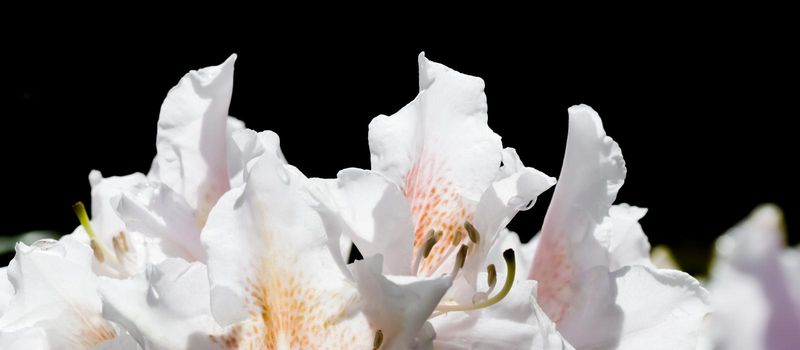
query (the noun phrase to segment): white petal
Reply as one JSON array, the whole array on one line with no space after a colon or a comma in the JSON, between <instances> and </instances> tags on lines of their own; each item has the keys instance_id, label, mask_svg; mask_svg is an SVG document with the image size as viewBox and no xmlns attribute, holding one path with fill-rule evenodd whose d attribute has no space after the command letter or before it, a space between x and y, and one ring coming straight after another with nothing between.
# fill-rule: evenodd
<instances>
[{"instance_id":1,"label":"white petal","mask_svg":"<svg viewBox=\"0 0 800 350\"><path fill-rule=\"evenodd\" d=\"M147 182L147 178L141 173L136 173L124 176L113 176L104 178L100 172L96 170L92 170L89 175L89 179L91 186L91 221L93 229L100 240L105 244L110 247L112 246L112 239L121 232L126 230L125 222L119 216L116 210L119 200L121 194L137 192L140 186L145 186Z\"/></svg>"},{"instance_id":2,"label":"white petal","mask_svg":"<svg viewBox=\"0 0 800 350\"><path fill-rule=\"evenodd\" d=\"M272 153L266 152L253 163L244 186L232 189L222 197L214 208L202 233L202 239L208 250L209 277L211 284L211 307L213 315L223 326L239 321L230 332L218 339L221 344L236 344L241 348L265 342L280 347L312 348L323 344L335 348L371 348L375 332L359 309L360 301L358 291L338 264L335 255L341 257L339 251L331 252L322 221L304 197L307 179L298 172L290 169Z\"/></svg>"},{"instance_id":3,"label":"white petal","mask_svg":"<svg viewBox=\"0 0 800 350\"><path fill-rule=\"evenodd\" d=\"M481 234L480 241L472 247L470 254L475 257L467 259L464 268L464 277L474 286L474 279L480 271L485 270L486 264L484 260L497 239L497 233L504 229L518 211L530 209L540 194L555 184L555 179L544 174L532 168L521 167L518 171L511 173L506 177L495 181L483 194L475 212L474 225ZM502 250L493 256L502 257ZM522 162L517 161L520 167Z\"/></svg>"},{"instance_id":4,"label":"white petal","mask_svg":"<svg viewBox=\"0 0 800 350\"><path fill-rule=\"evenodd\" d=\"M153 237L158 238L161 250L168 256L183 258L190 261L206 261L206 253L200 241L200 230L196 225L196 218L193 209L176 193L170 188L165 185L153 182L139 188L135 194L121 194L116 209L129 230L135 231Z\"/></svg>"},{"instance_id":5,"label":"white petal","mask_svg":"<svg viewBox=\"0 0 800 350\"><path fill-rule=\"evenodd\" d=\"M126 333L122 333L115 338L104 342L97 345L93 350L140 350L142 349L136 341L130 334Z\"/></svg>"},{"instance_id":6,"label":"white petal","mask_svg":"<svg viewBox=\"0 0 800 350\"><path fill-rule=\"evenodd\" d=\"M400 189L380 174L371 171L356 169L346 169L339 172L335 180L312 179L315 189L311 194L321 203L318 207L327 225L337 225L347 237L351 238L363 256L367 257L379 254L384 256L384 271L390 274L401 275L412 275L413 243L412 244L414 227L408 205Z\"/></svg>"},{"instance_id":7,"label":"white petal","mask_svg":"<svg viewBox=\"0 0 800 350\"><path fill-rule=\"evenodd\" d=\"M717 255L709 284L715 311L712 321L711 338L717 348L725 350L748 349L795 349L800 342L800 285L797 277L800 272L800 261L793 251L785 250L782 213L775 206L762 206L754 211L749 217L718 239L716 246Z\"/></svg>"},{"instance_id":8,"label":"white petal","mask_svg":"<svg viewBox=\"0 0 800 350\"><path fill-rule=\"evenodd\" d=\"M539 301L541 306L556 323L563 318L573 297L578 292L574 283L580 274L596 266L609 266L609 253L594 236L594 232L607 215L625 176L625 168L620 149L614 141L604 133L599 115L587 106L582 105L569 108L569 131L565 157L558 183L544 221L536 257L529 277L539 281Z\"/></svg>"},{"instance_id":9,"label":"white petal","mask_svg":"<svg viewBox=\"0 0 800 350\"><path fill-rule=\"evenodd\" d=\"M418 344L417 336L420 330L451 284L450 277L436 278L422 278L398 276L391 279L383 276L381 271L383 264L381 255L377 255L354 263L350 265L355 280L365 303L364 311L374 328L381 329L386 340L382 349L396 349L425 348L428 344ZM430 342L430 338L422 341Z\"/></svg>"},{"instance_id":10,"label":"white petal","mask_svg":"<svg viewBox=\"0 0 800 350\"><path fill-rule=\"evenodd\" d=\"M186 74L175 87L170 90L161 108L156 142L157 154L148 177L164 183L186 199L190 206L197 211L197 226L202 227L206 219L208 212L219 197L230 188L227 155L228 133L228 110L232 91L234 62L237 55L233 55L220 65L209 67Z\"/></svg>"},{"instance_id":11,"label":"white petal","mask_svg":"<svg viewBox=\"0 0 800 350\"><path fill-rule=\"evenodd\" d=\"M16 292L6 312L0 319L0 329L10 332L32 327L41 327L47 335L49 344L54 348L87 349L116 335L115 329L100 316L101 302L97 292L97 277L92 273L91 266L92 253L90 248L66 236L60 242L52 240L40 240L30 246L21 243L17 245L17 254L8 267L8 276Z\"/></svg>"},{"instance_id":12,"label":"white petal","mask_svg":"<svg viewBox=\"0 0 800 350\"><path fill-rule=\"evenodd\" d=\"M124 176L115 176L104 178L99 171L93 170L88 177L92 188L92 211L91 224L99 240L111 251L117 253L115 248L114 239L119 240L124 238L128 251L119 253L118 261L113 261L112 257L104 257L104 262L93 258L93 270L100 275L122 278L135 274L142 270L147 263L155 263L163 259L164 253L159 245L160 237L144 237L138 232L130 231L126 224L124 214L120 214L117 209L124 196L136 197L152 185L143 174L137 173ZM79 241L88 245L90 240L83 227L79 226L70 236Z\"/></svg>"},{"instance_id":13,"label":"white petal","mask_svg":"<svg viewBox=\"0 0 800 350\"><path fill-rule=\"evenodd\" d=\"M0 348L7 350L48 350L52 347L48 344L46 331L39 327L29 327L11 331L0 330Z\"/></svg>"},{"instance_id":14,"label":"white petal","mask_svg":"<svg viewBox=\"0 0 800 350\"><path fill-rule=\"evenodd\" d=\"M632 266L613 272L617 289L616 303L625 315L621 336L619 350L651 349L655 350L664 349L695 349L700 331L703 327L703 322L710 312L708 294L694 278L680 271L670 270L658 270L643 266Z\"/></svg>"},{"instance_id":15,"label":"white petal","mask_svg":"<svg viewBox=\"0 0 800 350\"><path fill-rule=\"evenodd\" d=\"M561 337L555 326L538 306L535 299L536 281L516 281L509 294L499 303L484 309L467 312L452 312L440 315L431 319L437 335L434 342L436 350L453 349L573 349L571 345ZM498 275L499 280L505 279L505 275Z\"/></svg>"},{"instance_id":16,"label":"white petal","mask_svg":"<svg viewBox=\"0 0 800 350\"><path fill-rule=\"evenodd\" d=\"M3 315L15 293L14 287L8 279L7 272L7 267L0 267L0 317Z\"/></svg>"},{"instance_id":17,"label":"white petal","mask_svg":"<svg viewBox=\"0 0 800 350\"><path fill-rule=\"evenodd\" d=\"M609 251L610 255L609 267L612 271L628 265L642 265L654 267L650 260L650 246L648 238L644 233L641 226L638 222L646 213L647 209L631 206L627 204L613 205L609 211L609 216L604 223L606 229L595 230L595 235L603 246Z\"/></svg>"},{"instance_id":18,"label":"white petal","mask_svg":"<svg viewBox=\"0 0 800 350\"><path fill-rule=\"evenodd\" d=\"M447 244L467 220L472 221L475 207L481 196L497 176L502 154L501 138L487 126L486 98L483 92L484 84L482 79L462 74L425 58L424 54L419 54L420 92L414 100L390 117L383 115L377 117L370 122L369 135L372 169L382 174L400 186L408 200L415 223L414 244L418 249L423 243L424 237L429 229L442 230L445 237L430 256L421 265L425 274L432 274L442 262L458 248L458 244Z\"/></svg>"},{"instance_id":19,"label":"white petal","mask_svg":"<svg viewBox=\"0 0 800 350\"><path fill-rule=\"evenodd\" d=\"M673 270L660 270L643 266L628 266L611 273L602 267L596 267L580 275L581 285L591 285L592 289L580 289L573 302L574 306L559 324L559 329L572 344L581 349L695 349L704 320L710 311L707 292L690 276L682 272Z\"/></svg>"},{"instance_id":20,"label":"white petal","mask_svg":"<svg viewBox=\"0 0 800 350\"><path fill-rule=\"evenodd\" d=\"M215 323L211 315L207 271L205 266L199 262L189 263L180 259L169 259L156 266L151 265L147 272L126 280L105 278L101 280L99 289L104 301L103 315L108 319L118 323L127 329L144 349L220 349L219 345L213 342L210 336L220 332L221 328Z\"/></svg>"}]
</instances>

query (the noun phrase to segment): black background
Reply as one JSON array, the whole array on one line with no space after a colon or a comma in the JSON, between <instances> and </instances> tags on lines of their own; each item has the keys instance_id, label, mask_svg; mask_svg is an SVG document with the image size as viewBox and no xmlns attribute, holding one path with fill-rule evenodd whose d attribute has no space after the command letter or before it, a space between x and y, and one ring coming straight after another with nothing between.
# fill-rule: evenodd
<instances>
[{"instance_id":1,"label":"black background","mask_svg":"<svg viewBox=\"0 0 800 350\"><path fill-rule=\"evenodd\" d=\"M556 36L567 25L529 31L524 26L495 33L484 32L482 27L400 36L372 35L370 27L344 33L323 29L304 35L292 28L273 28L251 39L241 30L218 37L206 36L206 31L159 35L159 41L127 34L105 39L102 28L24 36L6 44L2 120L2 176L4 217L1 236L37 229L52 229L68 234L78 224L69 206L78 200L89 201L88 172L95 168L107 176L147 171L155 151L155 128L161 102L168 91L188 70L221 63L230 53L238 53L231 113L256 130L270 129L279 133L286 158L309 176L332 177L343 167L370 167L366 125L378 114L391 114L413 99L417 92L417 53L425 51L428 58L486 80L490 127L503 137L504 145L515 147L526 164L558 177L566 139L568 106L586 102L601 114L607 133L621 144L629 174L617 200L651 209L641 223L653 244L669 244L689 271L702 273L713 239L741 219L758 203L775 202L785 209L791 243L798 243L798 187L793 166L796 162L797 56L785 31L719 28L677 35L672 30L644 32L633 26L602 34L589 28L579 35ZM533 210L519 214L510 227L527 238L539 230L552 190L543 195Z\"/></svg>"}]
</instances>

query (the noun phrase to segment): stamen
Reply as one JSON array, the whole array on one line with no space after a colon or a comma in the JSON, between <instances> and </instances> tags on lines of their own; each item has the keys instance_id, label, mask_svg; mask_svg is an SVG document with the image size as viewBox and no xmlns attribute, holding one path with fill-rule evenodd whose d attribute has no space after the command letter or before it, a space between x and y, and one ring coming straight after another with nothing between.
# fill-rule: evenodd
<instances>
[{"instance_id":1,"label":"stamen","mask_svg":"<svg viewBox=\"0 0 800 350\"><path fill-rule=\"evenodd\" d=\"M477 245L480 241L480 235L478 231L474 226L473 224L468 221L465 221L464 226L464 227L468 234L469 239Z\"/></svg>"},{"instance_id":2,"label":"stamen","mask_svg":"<svg viewBox=\"0 0 800 350\"><path fill-rule=\"evenodd\" d=\"M382 330L378 330L375 334L375 336L373 344L373 350L378 350L381 346L383 342L383 334Z\"/></svg>"},{"instance_id":3,"label":"stamen","mask_svg":"<svg viewBox=\"0 0 800 350\"><path fill-rule=\"evenodd\" d=\"M444 233L443 232L442 230L438 230L440 231L436 231L435 236L435 237L437 241L441 240L441 237L442 239Z\"/></svg>"},{"instance_id":4,"label":"stamen","mask_svg":"<svg viewBox=\"0 0 800 350\"><path fill-rule=\"evenodd\" d=\"M101 263L103 263L105 259L102 250L95 239L94 241L94 239L90 241L90 246L96 259Z\"/></svg>"},{"instance_id":5,"label":"stamen","mask_svg":"<svg viewBox=\"0 0 800 350\"><path fill-rule=\"evenodd\" d=\"M441 312L468 311L477 310L491 306L497 303L507 296L513 284L516 270L515 256L513 249L508 249L503 252L503 257L507 265L507 270L506 279L502 289L493 297L481 302L475 303L471 305L440 305L436 307L436 311ZM462 245L462 250L466 251L463 247ZM461 251L459 253L460 256Z\"/></svg>"},{"instance_id":6,"label":"stamen","mask_svg":"<svg viewBox=\"0 0 800 350\"><path fill-rule=\"evenodd\" d=\"M82 202L79 201L73 205L73 209L82 226L91 240L90 245L97 260L102 263L105 259L107 255L114 263L118 263L117 256L98 239L90 223L85 207Z\"/></svg>"}]
</instances>

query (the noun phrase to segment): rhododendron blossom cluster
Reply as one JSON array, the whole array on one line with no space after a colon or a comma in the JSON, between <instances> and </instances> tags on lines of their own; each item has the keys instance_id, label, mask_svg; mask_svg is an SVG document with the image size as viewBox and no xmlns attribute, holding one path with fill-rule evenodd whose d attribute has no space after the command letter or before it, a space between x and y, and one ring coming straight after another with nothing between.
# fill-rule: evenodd
<instances>
[{"instance_id":1,"label":"rhododendron blossom cluster","mask_svg":"<svg viewBox=\"0 0 800 350\"><path fill-rule=\"evenodd\" d=\"M707 291L692 277L677 270L656 268L650 259L650 245L639 223L647 209L613 202L627 175L620 147L605 132L599 115L585 104L568 108L569 130L564 164L557 179L522 163L542 150L506 147L489 127L484 80L458 72L419 55L419 94L393 115L378 115L369 125L370 169L343 168L334 179L310 178L283 156L276 132L251 130L228 113L234 79L235 54L220 65L189 72L167 95L158 118L155 159L149 172L110 177L91 171L91 214L81 202L73 206L80 226L60 239L17 244L15 258L0 273L0 349L638 349L696 349L711 303ZM540 232L524 245L506 226L519 211L527 210L552 186L555 190ZM351 245L355 245L365 258L348 264Z\"/></svg>"}]
</instances>

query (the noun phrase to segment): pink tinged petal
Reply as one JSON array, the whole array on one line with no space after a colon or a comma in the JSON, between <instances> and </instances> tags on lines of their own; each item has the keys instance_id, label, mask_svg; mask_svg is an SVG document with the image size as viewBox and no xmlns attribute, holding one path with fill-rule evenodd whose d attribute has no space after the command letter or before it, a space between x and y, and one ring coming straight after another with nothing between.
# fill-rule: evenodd
<instances>
[{"instance_id":1,"label":"pink tinged petal","mask_svg":"<svg viewBox=\"0 0 800 350\"><path fill-rule=\"evenodd\" d=\"M158 153L148 176L153 179L164 183L186 199L187 203L197 212L196 221L197 227L202 227L211 208L220 196L230 188L228 172L227 148L229 136L227 130L229 105L232 91L234 62L237 55L233 55L220 65L209 67L186 74L176 86L171 89L162 105L158 126L156 145Z\"/></svg>"},{"instance_id":2,"label":"pink tinged petal","mask_svg":"<svg viewBox=\"0 0 800 350\"><path fill-rule=\"evenodd\" d=\"M547 314L556 322L561 321L577 291L577 279L580 274L595 266L609 266L608 250L602 247L594 235L595 230L605 218L625 177L625 168L620 149L614 141L605 134L599 116L588 106L582 105L569 108L570 123L565 157L560 177L544 222L535 259L529 277L539 281L539 302Z\"/></svg>"},{"instance_id":3,"label":"pink tinged petal","mask_svg":"<svg viewBox=\"0 0 800 350\"><path fill-rule=\"evenodd\" d=\"M211 337L223 331L212 318L210 309L208 277L206 267L200 263L189 263L180 259L168 259L158 265L150 265L146 272L125 280L105 278L101 280L99 289L104 301L103 315L108 319L124 326L144 349L221 349L220 345L214 342Z\"/></svg>"},{"instance_id":4,"label":"pink tinged petal","mask_svg":"<svg viewBox=\"0 0 800 350\"><path fill-rule=\"evenodd\" d=\"M56 349L90 349L95 345L116 336L116 330L100 316L102 306L97 291L97 278L91 270L92 251L89 247L69 237L65 237L61 241L41 240L30 246L21 243L17 245L17 254L8 267L8 276L15 289L15 294L7 310L0 319L0 328L5 332L13 332L32 327L39 327L46 333L49 346Z\"/></svg>"},{"instance_id":5,"label":"pink tinged petal","mask_svg":"<svg viewBox=\"0 0 800 350\"><path fill-rule=\"evenodd\" d=\"M431 319L437 335L434 341L435 349L534 349L551 350L574 349L557 331L555 325L544 313L536 302L536 281L517 280L509 293L501 302L487 308L469 312L451 312L436 316ZM499 280L505 279L505 274L497 276ZM485 281L479 288L487 288Z\"/></svg>"},{"instance_id":6,"label":"pink tinged petal","mask_svg":"<svg viewBox=\"0 0 800 350\"><path fill-rule=\"evenodd\" d=\"M422 261L421 270L422 274L431 274L451 255L457 250L458 245L452 242L465 221L473 219L475 207L481 196L495 178L500 165L502 148L499 136L488 127L486 97L483 92L484 84L482 79L462 74L425 58L424 54L419 55L420 92L414 100L390 117L383 115L377 117L370 123L369 136L372 168L400 186L408 200L414 222L414 246L417 251L425 242L425 235L431 229L443 232L443 238L432 251L428 258Z\"/></svg>"},{"instance_id":7,"label":"pink tinged petal","mask_svg":"<svg viewBox=\"0 0 800 350\"><path fill-rule=\"evenodd\" d=\"M782 213L776 206L766 205L758 208L746 219L731 229L718 239L716 246L716 260L711 272L709 287L715 312L712 319L711 338L716 347L723 350L748 349L795 349L800 342L800 291L799 283L800 261L795 250L785 249L785 237Z\"/></svg>"},{"instance_id":8,"label":"pink tinged petal","mask_svg":"<svg viewBox=\"0 0 800 350\"><path fill-rule=\"evenodd\" d=\"M217 343L228 349L237 349L264 344L268 348L360 348L371 349L376 332L360 309L363 303L357 289L337 261L338 251L332 252L328 244L324 225L305 197L306 178L270 152L264 152L249 168L244 186L233 189L221 197L211 214L202 234L202 239L208 250L209 279L211 286L211 312L223 326L232 325L228 333L216 338Z\"/></svg>"},{"instance_id":9,"label":"pink tinged petal","mask_svg":"<svg viewBox=\"0 0 800 350\"><path fill-rule=\"evenodd\" d=\"M350 267L353 273L353 277L364 300L364 311L372 326L382 330L385 341L381 349L399 349L397 350L428 348L432 339L420 335L427 320L451 284L451 279L447 277L435 278L422 278L403 276L393 276L385 277L381 272L383 264L381 255L377 255L354 263Z\"/></svg>"},{"instance_id":10,"label":"pink tinged petal","mask_svg":"<svg viewBox=\"0 0 800 350\"><path fill-rule=\"evenodd\" d=\"M378 254L384 255L384 272L397 275L408 275L413 274L411 270L413 255L412 233L414 228L408 205L400 188L378 173L359 169L346 169L339 172L336 180L313 179L312 195L320 204L317 208L328 225L335 226L354 242L363 256L368 257Z\"/></svg>"}]
</instances>

